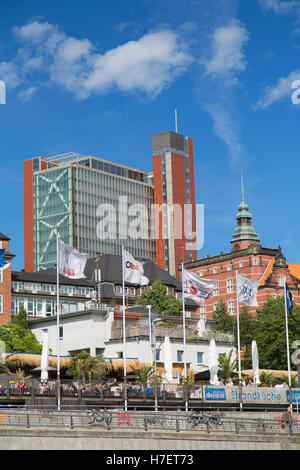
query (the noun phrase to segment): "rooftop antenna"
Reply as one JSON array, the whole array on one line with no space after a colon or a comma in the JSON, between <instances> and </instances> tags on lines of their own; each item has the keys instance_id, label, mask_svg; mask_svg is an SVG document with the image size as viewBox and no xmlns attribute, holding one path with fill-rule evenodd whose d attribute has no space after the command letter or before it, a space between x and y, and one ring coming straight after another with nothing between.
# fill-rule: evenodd
<instances>
[{"instance_id":1,"label":"rooftop antenna","mask_svg":"<svg viewBox=\"0 0 300 470\"><path fill-rule=\"evenodd\" d=\"M175 109L175 132L177 133L178 132L177 125L177 109Z\"/></svg>"}]
</instances>

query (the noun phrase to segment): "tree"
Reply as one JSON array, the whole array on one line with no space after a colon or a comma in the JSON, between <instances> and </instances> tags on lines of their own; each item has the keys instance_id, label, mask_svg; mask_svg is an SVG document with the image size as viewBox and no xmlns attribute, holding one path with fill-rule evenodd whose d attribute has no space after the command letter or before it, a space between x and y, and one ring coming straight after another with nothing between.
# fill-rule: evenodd
<instances>
[{"instance_id":1,"label":"tree","mask_svg":"<svg viewBox=\"0 0 300 470\"><path fill-rule=\"evenodd\" d=\"M237 365L237 358L233 359L232 357L233 353L233 349L232 348L228 354L224 353L219 354L218 360L219 372L222 378L226 379L231 377L236 369Z\"/></svg>"},{"instance_id":2,"label":"tree","mask_svg":"<svg viewBox=\"0 0 300 470\"><path fill-rule=\"evenodd\" d=\"M82 351L71 359L67 372L68 375L72 376L76 379L84 381L88 380L100 380L104 378L107 370L105 360L102 355L95 357L90 356L87 351Z\"/></svg>"},{"instance_id":3,"label":"tree","mask_svg":"<svg viewBox=\"0 0 300 470\"><path fill-rule=\"evenodd\" d=\"M212 331L217 332L230 333L234 333L235 325L234 321L234 317L228 314L225 303L221 300L221 301L217 303L212 319L213 319L213 323L211 327Z\"/></svg>"},{"instance_id":4,"label":"tree","mask_svg":"<svg viewBox=\"0 0 300 470\"><path fill-rule=\"evenodd\" d=\"M254 340L256 340L259 354L259 364L261 369L287 370L287 355L286 340L285 311L284 298L281 296L275 299L269 299L261 309L257 309L256 327ZM293 310L293 315L288 314L288 329L290 352L291 356L293 340L294 341L300 338L300 307L294 305ZM290 360L291 369L296 370L296 365Z\"/></svg>"},{"instance_id":5,"label":"tree","mask_svg":"<svg viewBox=\"0 0 300 470\"><path fill-rule=\"evenodd\" d=\"M18 352L35 353L40 354L42 350L42 346L37 340L34 334L30 330L13 323L8 324L0 326L0 340L4 341L5 345L6 351L11 352Z\"/></svg>"},{"instance_id":6,"label":"tree","mask_svg":"<svg viewBox=\"0 0 300 470\"><path fill-rule=\"evenodd\" d=\"M155 280L150 289L146 289L138 299L137 302L138 305L142 305L151 302L153 308L157 310L161 315L170 316L175 316L182 315L182 302L177 299L171 294L167 294L167 290L166 288L160 279Z\"/></svg>"},{"instance_id":7,"label":"tree","mask_svg":"<svg viewBox=\"0 0 300 470\"><path fill-rule=\"evenodd\" d=\"M134 372L136 375L136 381L141 384L145 384L149 382L153 377L153 368L150 366L142 365L141 368L137 369L131 366L132 372Z\"/></svg>"},{"instance_id":8,"label":"tree","mask_svg":"<svg viewBox=\"0 0 300 470\"><path fill-rule=\"evenodd\" d=\"M28 329L28 323L27 312L22 303L21 306L19 310L19 313L13 317L12 323L21 327L25 329Z\"/></svg>"}]
</instances>

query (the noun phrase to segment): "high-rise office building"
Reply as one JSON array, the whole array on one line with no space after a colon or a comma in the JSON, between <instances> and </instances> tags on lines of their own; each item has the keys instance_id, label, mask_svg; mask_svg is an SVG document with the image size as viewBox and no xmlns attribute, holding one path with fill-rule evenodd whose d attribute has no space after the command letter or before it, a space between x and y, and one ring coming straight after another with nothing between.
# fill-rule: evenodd
<instances>
[{"instance_id":1,"label":"high-rise office building","mask_svg":"<svg viewBox=\"0 0 300 470\"><path fill-rule=\"evenodd\" d=\"M95 157L69 153L48 158L39 156L24 161L24 221L25 271L32 272L52 267L56 262L56 237L93 257L97 254L120 254L122 245L137 258L148 258L173 275L178 276L179 260L190 261L197 258L197 252L192 244L192 232L196 232L193 140L173 132L166 132L153 136L153 172L149 173ZM178 235L178 227L183 229Z\"/></svg>"},{"instance_id":2,"label":"high-rise office building","mask_svg":"<svg viewBox=\"0 0 300 470\"><path fill-rule=\"evenodd\" d=\"M25 237L25 271L37 271L52 267L56 261L56 240L57 236L66 243L73 246L92 257L97 253L120 254L122 245L136 257L149 259L155 261L155 241L151 237L151 206L153 202L153 188L151 177L148 173L90 156L74 154L65 154L51 158L39 157L24 161L24 215ZM130 223L134 215L134 209L138 209L139 205L147 209L140 216L143 233L136 238L129 233ZM128 208L133 211L129 217Z\"/></svg>"},{"instance_id":3,"label":"high-rise office building","mask_svg":"<svg viewBox=\"0 0 300 470\"><path fill-rule=\"evenodd\" d=\"M158 208L155 214L156 246L156 263L177 277L179 273L179 262L181 258L185 262L197 259L196 218L194 170L193 139L174 132L170 131L154 135L152 139L154 180L154 201Z\"/></svg>"}]
</instances>

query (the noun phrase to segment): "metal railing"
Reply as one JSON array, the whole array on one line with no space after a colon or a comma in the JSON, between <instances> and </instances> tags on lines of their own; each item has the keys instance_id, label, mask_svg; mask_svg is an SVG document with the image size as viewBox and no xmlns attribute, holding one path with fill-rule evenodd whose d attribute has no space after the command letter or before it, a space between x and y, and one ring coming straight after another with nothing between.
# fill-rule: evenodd
<instances>
[{"instance_id":1,"label":"metal railing","mask_svg":"<svg viewBox=\"0 0 300 470\"><path fill-rule=\"evenodd\" d=\"M111 431L121 429L147 431L156 431L202 433L223 433L255 435L269 435L300 436L300 416L295 417L292 423L285 423L279 417L275 419L250 418L238 418L225 416L221 413L212 413L196 412L180 413L172 412L164 413L124 411L114 411L107 409L100 409L92 408L81 411L61 411L45 410L41 411L33 410L14 410L0 409L0 430L16 428L26 429L45 428L68 429L94 429Z\"/></svg>"}]
</instances>

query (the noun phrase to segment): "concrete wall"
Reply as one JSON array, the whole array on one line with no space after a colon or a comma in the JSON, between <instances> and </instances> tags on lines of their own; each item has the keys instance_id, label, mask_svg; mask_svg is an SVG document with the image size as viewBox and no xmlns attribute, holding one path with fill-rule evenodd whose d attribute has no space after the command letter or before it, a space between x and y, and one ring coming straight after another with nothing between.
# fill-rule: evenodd
<instances>
[{"instance_id":1,"label":"concrete wall","mask_svg":"<svg viewBox=\"0 0 300 470\"><path fill-rule=\"evenodd\" d=\"M300 437L276 436L267 436L219 434L187 433L163 432L127 431L69 430L59 430L43 429L35 430L1 429L0 450L107 450L111 451L124 450L140 451L147 450L173 450L178 454L182 451L191 452L197 450L300 450ZM113 456L113 452L107 455Z\"/></svg>"}]
</instances>

